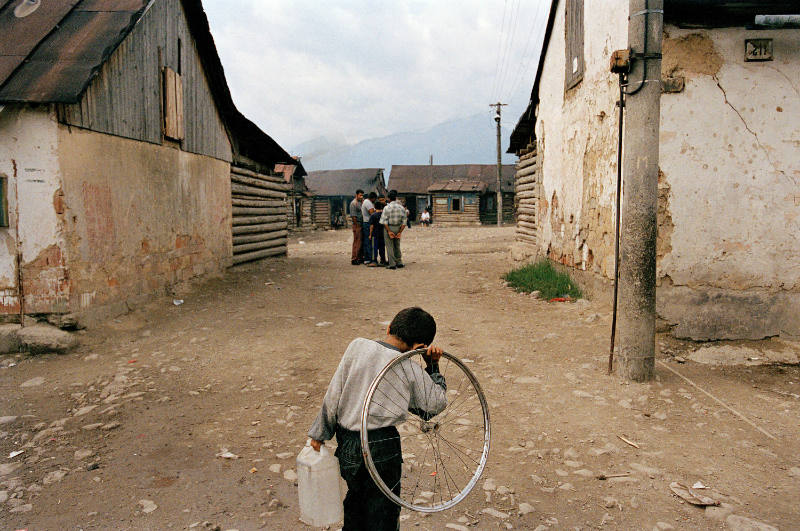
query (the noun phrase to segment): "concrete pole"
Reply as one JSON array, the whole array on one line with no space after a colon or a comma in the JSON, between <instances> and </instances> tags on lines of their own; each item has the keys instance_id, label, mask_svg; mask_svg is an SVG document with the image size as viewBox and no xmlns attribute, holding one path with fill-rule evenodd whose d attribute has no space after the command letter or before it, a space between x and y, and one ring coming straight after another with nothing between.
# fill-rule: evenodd
<instances>
[{"instance_id":1,"label":"concrete pole","mask_svg":"<svg viewBox=\"0 0 800 531\"><path fill-rule=\"evenodd\" d=\"M635 381L646 381L653 378L655 358L656 261L659 134L661 82L661 49L663 29L663 0L629 0L629 46L632 53L631 70L626 88L623 175L623 194L621 216L621 251L619 273L619 349L616 374Z\"/></svg>"},{"instance_id":2,"label":"concrete pole","mask_svg":"<svg viewBox=\"0 0 800 531\"><path fill-rule=\"evenodd\" d=\"M498 104L496 117L495 118L497 125L497 197L496 201L497 205L497 223L498 227L503 225L503 216L502 193L501 185L502 183L502 164L501 141L501 124L500 105Z\"/></svg>"}]
</instances>

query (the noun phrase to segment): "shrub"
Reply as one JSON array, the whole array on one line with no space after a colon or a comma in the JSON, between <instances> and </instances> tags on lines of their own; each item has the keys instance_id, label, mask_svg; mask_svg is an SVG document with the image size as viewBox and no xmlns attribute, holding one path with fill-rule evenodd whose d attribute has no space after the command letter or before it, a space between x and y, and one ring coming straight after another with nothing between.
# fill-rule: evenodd
<instances>
[{"instance_id":1,"label":"shrub","mask_svg":"<svg viewBox=\"0 0 800 531\"><path fill-rule=\"evenodd\" d=\"M539 290L541 298L546 299L568 296L574 299L582 298L582 292L575 282L567 275L556 270L548 260L543 259L535 263L511 271L505 274L504 278L516 291L528 293Z\"/></svg>"}]
</instances>

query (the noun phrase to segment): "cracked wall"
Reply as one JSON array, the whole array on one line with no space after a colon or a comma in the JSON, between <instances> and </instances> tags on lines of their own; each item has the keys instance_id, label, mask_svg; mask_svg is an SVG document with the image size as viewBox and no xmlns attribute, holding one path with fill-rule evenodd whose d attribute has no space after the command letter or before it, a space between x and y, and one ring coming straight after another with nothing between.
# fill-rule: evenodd
<instances>
[{"instance_id":1,"label":"cracked wall","mask_svg":"<svg viewBox=\"0 0 800 531\"><path fill-rule=\"evenodd\" d=\"M586 0L585 12L592 15L585 21L584 50L585 66L584 79L575 87L564 93L565 54L564 49L564 2L560 3L540 84L540 102L537 114L536 132L542 164L542 198L539 204L539 240L540 252L556 262L608 279L612 277L614 268L613 251L615 185L616 181L617 78L608 73L608 65L612 51L627 47L627 4L611 7L601 0Z\"/></svg>"},{"instance_id":2,"label":"cracked wall","mask_svg":"<svg viewBox=\"0 0 800 531\"><path fill-rule=\"evenodd\" d=\"M661 186L668 188L669 212L671 217L670 248L662 247L658 268L660 284L657 303L660 316L674 326L674 334L695 339L756 338L781 334L800 335L800 269L800 159L800 95L796 81L800 79L800 33L795 30L750 31L739 28L712 30L684 30L668 26L664 42L664 74L685 77L685 89L682 93L661 95L660 168L664 171ZM745 62L743 50L745 38L773 38L774 62Z\"/></svg>"},{"instance_id":3,"label":"cracked wall","mask_svg":"<svg viewBox=\"0 0 800 531\"><path fill-rule=\"evenodd\" d=\"M677 336L696 339L759 338L781 334L800 335L800 247L800 65L800 32L793 30L749 30L742 29L686 30L670 26L665 29L663 75L683 79L683 91L662 95L657 260L658 287L657 308ZM542 163L542 194L539 206L539 252L562 264L591 273L590 278L609 281L613 274L618 79L607 70L611 51L627 47L627 4L611 8L598 0L586 1L584 28L586 74L579 86L564 93L564 19L563 2L559 7L541 79L536 129ZM744 61L745 38L773 38L775 61L750 64Z\"/></svg>"}]
</instances>

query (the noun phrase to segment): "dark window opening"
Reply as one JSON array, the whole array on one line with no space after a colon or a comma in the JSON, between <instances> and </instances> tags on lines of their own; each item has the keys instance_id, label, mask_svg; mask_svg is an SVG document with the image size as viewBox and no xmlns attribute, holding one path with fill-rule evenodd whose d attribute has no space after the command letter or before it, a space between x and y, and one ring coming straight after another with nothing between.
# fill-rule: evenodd
<instances>
[{"instance_id":1,"label":"dark window opening","mask_svg":"<svg viewBox=\"0 0 800 531\"><path fill-rule=\"evenodd\" d=\"M451 201L451 211L461 211L462 209L461 198L452 198Z\"/></svg>"}]
</instances>

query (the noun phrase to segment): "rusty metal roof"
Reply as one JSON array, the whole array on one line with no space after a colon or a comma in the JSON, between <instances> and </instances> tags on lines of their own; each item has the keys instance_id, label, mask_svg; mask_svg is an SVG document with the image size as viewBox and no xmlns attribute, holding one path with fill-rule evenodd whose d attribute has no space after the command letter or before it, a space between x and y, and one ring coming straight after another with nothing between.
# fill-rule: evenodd
<instances>
[{"instance_id":1,"label":"rusty metal roof","mask_svg":"<svg viewBox=\"0 0 800 531\"><path fill-rule=\"evenodd\" d=\"M428 187L428 192L472 192L480 194L484 193L487 189L487 183L480 181L456 180L437 182Z\"/></svg>"},{"instance_id":2,"label":"rusty metal roof","mask_svg":"<svg viewBox=\"0 0 800 531\"><path fill-rule=\"evenodd\" d=\"M102 65L141 17L147 5L147 0L63 0L57 1L35 0L0 0L0 61L0 102L75 103ZM30 14L22 16L27 3Z\"/></svg>"},{"instance_id":3,"label":"rusty metal roof","mask_svg":"<svg viewBox=\"0 0 800 531\"><path fill-rule=\"evenodd\" d=\"M155 0L0 0L0 103L77 103L97 73ZM239 111L233 102L202 4L201 0L180 0L215 102L229 131L237 163L240 155L272 168L275 163L293 164L294 160L282 147ZM27 9L31 14L20 17ZM299 171L304 174L305 170L300 166Z\"/></svg>"},{"instance_id":4,"label":"rusty metal roof","mask_svg":"<svg viewBox=\"0 0 800 531\"><path fill-rule=\"evenodd\" d=\"M471 181L479 181L485 183L488 191L496 192L497 172L497 164L459 164L455 165L392 165L388 189L395 189L401 194L426 194L432 184L454 180ZM514 188L515 165L502 165L502 192L513 192Z\"/></svg>"},{"instance_id":5,"label":"rusty metal roof","mask_svg":"<svg viewBox=\"0 0 800 531\"><path fill-rule=\"evenodd\" d=\"M386 193L383 177L383 168L365 168L361 169L326 170L309 172L305 182L314 196L354 196L357 189L362 189L367 193L374 191L380 195Z\"/></svg>"}]
</instances>

